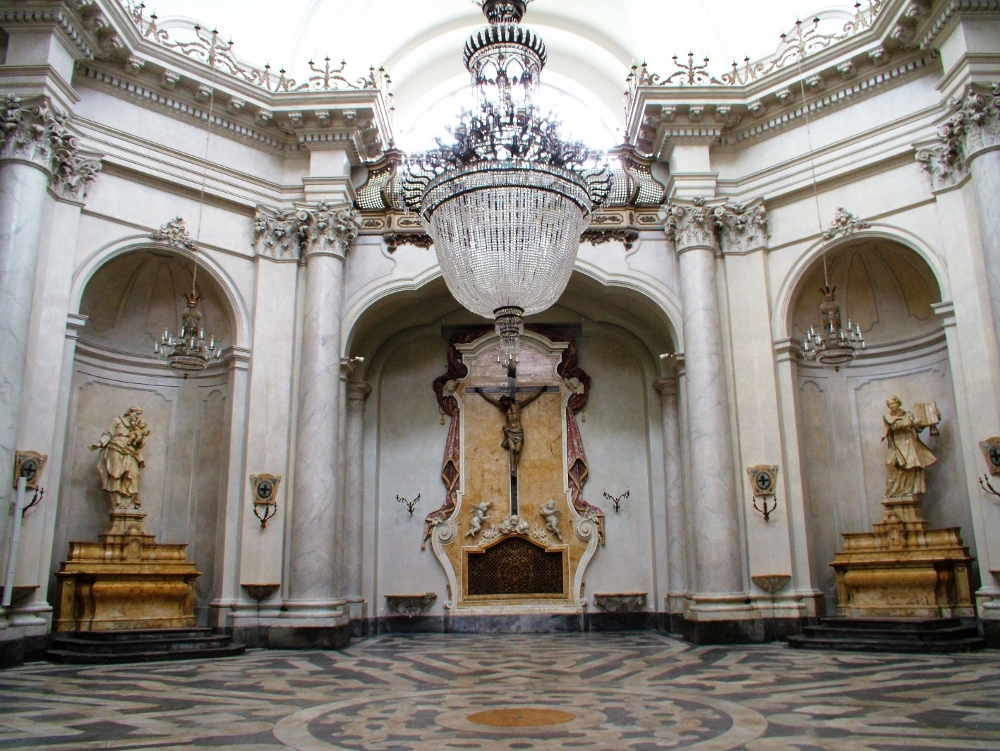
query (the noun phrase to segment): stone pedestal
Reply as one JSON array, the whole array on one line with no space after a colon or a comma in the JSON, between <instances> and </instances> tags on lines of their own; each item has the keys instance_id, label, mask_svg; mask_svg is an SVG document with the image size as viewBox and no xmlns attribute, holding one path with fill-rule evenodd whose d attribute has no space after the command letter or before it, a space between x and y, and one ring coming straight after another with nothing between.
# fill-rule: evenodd
<instances>
[{"instance_id":1,"label":"stone pedestal","mask_svg":"<svg viewBox=\"0 0 1000 751\"><path fill-rule=\"evenodd\" d=\"M919 511L918 498L884 498L885 515L871 533L844 534L845 547L830 565L837 571L838 615L846 617L883 618L975 617L969 571L972 559L962 541L959 528L930 529Z\"/></svg>"},{"instance_id":2,"label":"stone pedestal","mask_svg":"<svg viewBox=\"0 0 1000 751\"><path fill-rule=\"evenodd\" d=\"M144 526L145 512L137 510L115 510L110 513L111 525L98 542L71 542L68 560L62 562L57 576L60 590L55 626L55 631L85 631L195 627L195 580L200 575L194 564L186 560L186 544L157 544L154 536L146 533Z\"/></svg>"}]
</instances>

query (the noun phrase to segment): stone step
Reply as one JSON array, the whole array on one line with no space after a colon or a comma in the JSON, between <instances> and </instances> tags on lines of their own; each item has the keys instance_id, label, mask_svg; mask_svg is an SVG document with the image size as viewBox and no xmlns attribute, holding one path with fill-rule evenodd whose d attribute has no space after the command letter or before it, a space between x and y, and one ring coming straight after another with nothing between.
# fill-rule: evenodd
<instances>
[{"instance_id":1,"label":"stone step","mask_svg":"<svg viewBox=\"0 0 1000 751\"><path fill-rule=\"evenodd\" d=\"M240 654L245 651L245 644L233 644L230 635L218 634L207 628L182 628L178 629L154 629L127 631L62 632L54 635L46 657L49 661L67 664L106 664L223 657Z\"/></svg>"},{"instance_id":2,"label":"stone step","mask_svg":"<svg viewBox=\"0 0 1000 751\"><path fill-rule=\"evenodd\" d=\"M841 617L830 617L820 619L822 627L853 630L860 629L875 629L886 632L905 632L941 630L963 626L962 621L958 618L863 618Z\"/></svg>"},{"instance_id":3,"label":"stone step","mask_svg":"<svg viewBox=\"0 0 1000 751\"><path fill-rule=\"evenodd\" d=\"M873 627L863 628L855 628L833 627L825 625L803 627L803 634L812 638L848 639L890 639L896 641L917 643L979 637L978 630L975 626L963 626L959 625L948 628L939 628L924 630L894 630L888 631Z\"/></svg>"},{"instance_id":4,"label":"stone step","mask_svg":"<svg viewBox=\"0 0 1000 751\"><path fill-rule=\"evenodd\" d=\"M199 627L189 628L172 628L108 631L88 631L60 632L55 634L55 638L68 637L82 640L102 642L130 642L142 640L160 640L166 637L191 638L217 635L211 628Z\"/></svg>"},{"instance_id":5,"label":"stone step","mask_svg":"<svg viewBox=\"0 0 1000 751\"><path fill-rule=\"evenodd\" d=\"M55 650L71 651L94 654L111 654L155 651L200 650L228 646L231 642L231 638L224 635L208 635L192 637L129 640L100 641L62 636L53 637L51 648Z\"/></svg>"},{"instance_id":6,"label":"stone step","mask_svg":"<svg viewBox=\"0 0 1000 751\"><path fill-rule=\"evenodd\" d=\"M99 654L53 649L49 650L46 654L46 659L52 662L63 664L109 664L169 661L187 659L207 659L233 656L241 654L245 651L245 644L231 644L227 646L206 649L181 651L174 650L108 654Z\"/></svg>"},{"instance_id":7,"label":"stone step","mask_svg":"<svg viewBox=\"0 0 1000 751\"><path fill-rule=\"evenodd\" d=\"M971 652L983 649L986 645L981 637L956 639L945 641L899 641L890 639L816 638L804 636L791 636L786 639L790 647L801 649L810 649L860 652L937 654L942 653Z\"/></svg>"}]
</instances>

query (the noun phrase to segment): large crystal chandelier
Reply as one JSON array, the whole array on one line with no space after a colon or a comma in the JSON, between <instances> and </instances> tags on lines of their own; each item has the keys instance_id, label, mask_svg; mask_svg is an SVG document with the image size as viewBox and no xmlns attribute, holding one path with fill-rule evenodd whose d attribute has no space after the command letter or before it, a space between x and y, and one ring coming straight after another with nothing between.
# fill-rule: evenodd
<instances>
[{"instance_id":1,"label":"large crystal chandelier","mask_svg":"<svg viewBox=\"0 0 1000 751\"><path fill-rule=\"evenodd\" d=\"M513 368L524 316L550 308L567 286L575 261L580 239L593 209L606 200L612 179L600 156L580 144L560 140L557 121L542 115L532 102L547 55L543 41L532 31L519 25L529 0L477 0L490 24L474 33L465 44L464 61L470 73L476 97L476 110L463 112L451 133L453 141L410 159L402 184L407 205L418 211L435 247L446 284L459 303L478 315L493 319L503 345L506 367Z\"/></svg>"}]
</instances>

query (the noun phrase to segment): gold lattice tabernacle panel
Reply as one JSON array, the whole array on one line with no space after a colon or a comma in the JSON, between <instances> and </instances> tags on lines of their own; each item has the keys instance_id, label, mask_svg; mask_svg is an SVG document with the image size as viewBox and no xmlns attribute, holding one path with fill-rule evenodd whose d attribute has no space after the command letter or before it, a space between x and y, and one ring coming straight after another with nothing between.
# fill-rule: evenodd
<instances>
[{"instance_id":1,"label":"gold lattice tabernacle panel","mask_svg":"<svg viewBox=\"0 0 1000 751\"><path fill-rule=\"evenodd\" d=\"M564 579L564 553L560 550L549 552L542 547L521 537L508 537L481 551L467 551L467 567L466 596L555 595L562 596L566 594L566 583Z\"/></svg>"}]
</instances>

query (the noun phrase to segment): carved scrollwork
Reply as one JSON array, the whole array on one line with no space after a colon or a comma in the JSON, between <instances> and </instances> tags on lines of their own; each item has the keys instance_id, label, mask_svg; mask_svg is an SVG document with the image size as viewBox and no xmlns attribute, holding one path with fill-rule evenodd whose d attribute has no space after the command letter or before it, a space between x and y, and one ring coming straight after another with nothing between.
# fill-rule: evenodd
<instances>
[{"instance_id":1,"label":"carved scrollwork","mask_svg":"<svg viewBox=\"0 0 1000 751\"><path fill-rule=\"evenodd\" d=\"M175 217L150 234L151 239L176 247L190 250L194 249L195 245L189 234L183 219L179 217Z\"/></svg>"},{"instance_id":2,"label":"carved scrollwork","mask_svg":"<svg viewBox=\"0 0 1000 751\"><path fill-rule=\"evenodd\" d=\"M314 206L299 206L293 209L278 210L262 206L257 207L254 220L254 247L258 254L277 259L294 258L311 253L346 255L353 245L360 227L360 214L345 206L335 206L322 201Z\"/></svg>"},{"instance_id":3,"label":"carved scrollwork","mask_svg":"<svg viewBox=\"0 0 1000 751\"><path fill-rule=\"evenodd\" d=\"M677 252L696 247L706 247L718 250L720 234L724 227L723 218L726 212L722 205L709 205L704 197L697 197L688 202L673 201L667 207L668 214L665 229L668 239L674 242Z\"/></svg>"},{"instance_id":4,"label":"carved scrollwork","mask_svg":"<svg viewBox=\"0 0 1000 751\"><path fill-rule=\"evenodd\" d=\"M866 229L871 226L870 222L865 221L841 207L836 210L835 216L830 229L823 233L823 240L830 240L840 235L846 235L862 229Z\"/></svg>"},{"instance_id":5,"label":"carved scrollwork","mask_svg":"<svg viewBox=\"0 0 1000 751\"><path fill-rule=\"evenodd\" d=\"M722 224L722 243L724 251L737 253L746 252L766 246L769 235L767 224L767 213L764 205L758 202L747 206L742 205L726 206L721 216Z\"/></svg>"}]
</instances>

